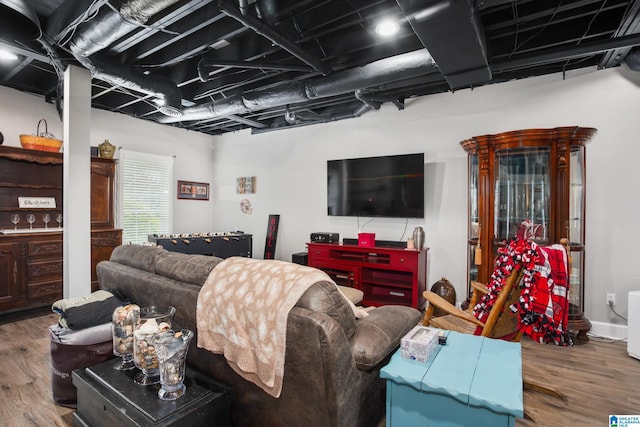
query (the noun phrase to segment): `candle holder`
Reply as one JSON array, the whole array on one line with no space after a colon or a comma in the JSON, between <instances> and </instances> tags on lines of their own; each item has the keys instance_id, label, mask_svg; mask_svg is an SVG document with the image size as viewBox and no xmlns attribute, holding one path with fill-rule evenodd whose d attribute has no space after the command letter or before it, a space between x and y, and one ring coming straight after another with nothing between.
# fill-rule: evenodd
<instances>
[{"instance_id":1,"label":"candle holder","mask_svg":"<svg viewBox=\"0 0 640 427\"><path fill-rule=\"evenodd\" d=\"M135 327L138 322L140 314L140 309L138 305L133 304L129 304L125 306L116 308L113 313L112 318L113 353L122 358L113 368L117 370L129 370L136 367L133 360L134 352L134 331Z\"/></svg>"},{"instance_id":2,"label":"candle holder","mask_svg":"<svg viewBox=\"0 0 640 427\"><path fill-rule=\"evenodd\" d=\"M160 381L161 387L158 392L158 397L162 400L173 400L177 399L185 393L186 388L184 383L186 364L186 360L189 344L194 335L192 331L185 329L177 332L171 331L154 334L154 342L158 357L160 370Z\"/></svg>"},{"instance_id":3,"label":"candle holder","mask_svg":"<svg viewBox=\"0 0 640 427\"><path fill-rule=\"evenodd\" d=\"M175 313L175 307L169 306L149 306L151 307L141 307L139 324L134 331L134 364L141 371L134 378L134 383L141 385L150 385L160 383L160 378L159 363L153 338L156 333L170 330L173 317Z\"/></svg>"}]
</instances>

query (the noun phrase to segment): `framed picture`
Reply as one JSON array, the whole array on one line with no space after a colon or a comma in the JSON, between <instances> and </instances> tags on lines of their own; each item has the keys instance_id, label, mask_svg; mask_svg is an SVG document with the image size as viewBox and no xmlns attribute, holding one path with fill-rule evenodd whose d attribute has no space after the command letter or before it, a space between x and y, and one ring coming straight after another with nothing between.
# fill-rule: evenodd
<instances>
[{"instance_id":1,"label":"framed picture","mask_svg":"<svg viewBox=\"0 0 640 427\"><path fill-rule=\"evenodd\" d=\"M187 181L178 181L177 186L177 198L180 199L203 200L209 200L209 183L203 183Z\"/></svg>"},{"instance_id":2,"label":"framed picture","mask_svg":"<svg viewBox=\"0 0 640 427\"><path fill-rule=\"evenodd\" d=\"M236 193L241 194L251 194L256 193L256 176L250 177L241 177L237 178L237 182Z\"/></svg>"}]
</instances>

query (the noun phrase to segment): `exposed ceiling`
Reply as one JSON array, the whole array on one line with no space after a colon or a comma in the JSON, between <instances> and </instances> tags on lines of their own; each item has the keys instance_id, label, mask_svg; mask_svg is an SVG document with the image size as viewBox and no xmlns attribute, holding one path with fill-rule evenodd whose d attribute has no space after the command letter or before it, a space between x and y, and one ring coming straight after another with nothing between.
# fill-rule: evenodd
<instances>
[{"instance_id":1,"label":"exposed ceiling","mask_svg":"<svg viewBox=\"0 0 640 427\"><path fill-rule=\"evenodd\" d=\"M581 68L611 68L626 62L631 69L640 69L640 0L517 0L215 0L0 0L0 46L18 54L18 61L0 63L0 84L37 95L61 107L63 70L69 63L89 69L92 74L92 105L98 108L213 135L250 128L254 133L357 117L388 102L402 109L409 98ZM377 35L373 27L387 15L400 20L400 32L390 39ZM29 11L38 19L42 34L34 41L38 33L26 34ZM168 103L163 107L156 105L159 98Z\"/></svg>"}]
</instances>

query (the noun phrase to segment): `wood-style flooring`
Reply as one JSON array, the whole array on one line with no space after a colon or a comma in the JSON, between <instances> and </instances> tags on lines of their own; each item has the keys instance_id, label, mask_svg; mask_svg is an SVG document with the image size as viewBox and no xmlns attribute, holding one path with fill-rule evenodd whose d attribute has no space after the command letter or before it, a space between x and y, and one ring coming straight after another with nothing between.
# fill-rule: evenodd
<instances>
[{"instance_id":1,"label":"wood-style flooring","mask_svg":"<svg viewBox=\"0 0 640 427\"><path fill-rule=\"evenodd\" d=\"M553 386L567 397L568 402L535 392L524 392L524 403L526 411L532 416L536 424L520 418L516 422L517 426L570 426L593 427L608 426L608 415L640 415L640 361L628 356L625 342L612 342L592 339L589 343L567 347L558 347L538 344L527 340L523 341L523 369L531 379ZM57 316L48 310L42 309L19 314L0 315L0 376L2 383L0 391L0 426L15 427L42 426L71 426L73 409L65 408L55 404L52 397L51 386L48 326L57 322Z\"/></svg>"}]
</instances>

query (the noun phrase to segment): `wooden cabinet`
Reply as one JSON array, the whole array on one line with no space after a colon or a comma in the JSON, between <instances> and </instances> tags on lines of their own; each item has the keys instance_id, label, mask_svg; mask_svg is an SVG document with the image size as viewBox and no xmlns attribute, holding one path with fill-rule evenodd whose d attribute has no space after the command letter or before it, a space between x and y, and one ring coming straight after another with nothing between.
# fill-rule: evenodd
<instances>
[{"instance_id":1,"label":"wooden cabinet","mask_svg":"<svg viewBox=\"0 0 640 427\"><path fill-rule=\"evenodd\" d=\"M474 137L459 143L468 154L469 177L468 248L468 281L475 280L486 283L491 275L498 248L514 236L520 223L524 220L532 222L535 235L532 239L542 245L558 243L562 237L570 239L572 264L569 295L570 307L569 329L580 331L579 338L586 338L586 332L590 327L590 322L583 317L585 241L584 215L585 185L585 147L595 133L597 129L578 127L562 127L550 129L528 129ZM479 246L481 255L475 256Z\"/></svg>"},{"instance_id":2,"label":"wooden cabinet","mask_svg":"<svg viewBox=\"0 0 640 427\"><path fill-rule=\"evenodd\" d=\"M9 306L20 298L24 293L21 284L23 280L22 277L23 271L20 253L21 247L18 243L7 242L9 243L0 243L0 312L4 306Z\"/></svg>"},{"instance_id":3,"label":"wooden cabinet","mask_svg":"<svg viewBox=\"0 0 640 427\"><path fill-rule=\"evenodd\" d=\"M96 271L97 264L101 261L109 259L114 248L122 244L122 230L118 229L106 229L102 230L91 230L91 291L94 292L99 289L99 284Z\"/></svg>"},{"instance_id":4,"label":"wooden cabinet","mask_svg":"<svg viewBox=\"0 0 640 427\"><path fill-rule=\"evenodd\" d=\"M425 302L422 294L425 289L427 270L426 258L428 249L419 250L409 250L401 248L373 247L363 247L352 245L329 244L323 243L308 243L308 265L325 271L337 284L356 288L364 292L362 304L368 306L375 306L395 304L411 306L418 309L424 308Z\"/></svg>"},{"instance_id":5,"label":"wooden cabinet","mask_svg":"<svg viewBox=\"0 0 640 427\"><path fill-rule=\"evenodd\" d=\"M116 165L115 160L92 157L91 162L91 230L106 229L113 229L115 222L114 218L115 212L115 169Z\"/></svg>"},{"instance_id":6,"label":"wooden cabinet","mask_svg":"<svg viewBox=\"0 0 640 427\"><path fill-rule=\"evenodd\" d=\"M91 288L92 292L99 289L99 285L96 272L98 262L109 259L114 248L120 245L122 241L122 230L114 228L115 222L115 193L116 161L112 159L107 159L92 157L91 162L91 275Z\"/></svg>"},{"instance_id":7,"label":"wooden cabinet","mask_svg":"<svg viewBox=\"0 0 640 427\"><path fill-rule=\"evenodd\" d=\"M29 150L17 147L0 146L0 231L0 309L0 313L49 305L62 297L63 281L63 233L55 217L63 211L63 154ZM121 230L114 229L115 160L91 158L91 245L92 291L98 288L95 267L99 261L109 258L112 250L121 243ZM51 207L30 209L19 207L18 197L47 198L55 200ZM26 223L28 214L34 215L35 221L30 225ZM20 221L14 225L11 216L18 213ZM49 222L45 223L44 214L49 215Z\"/></svg>"}]
</instances>

